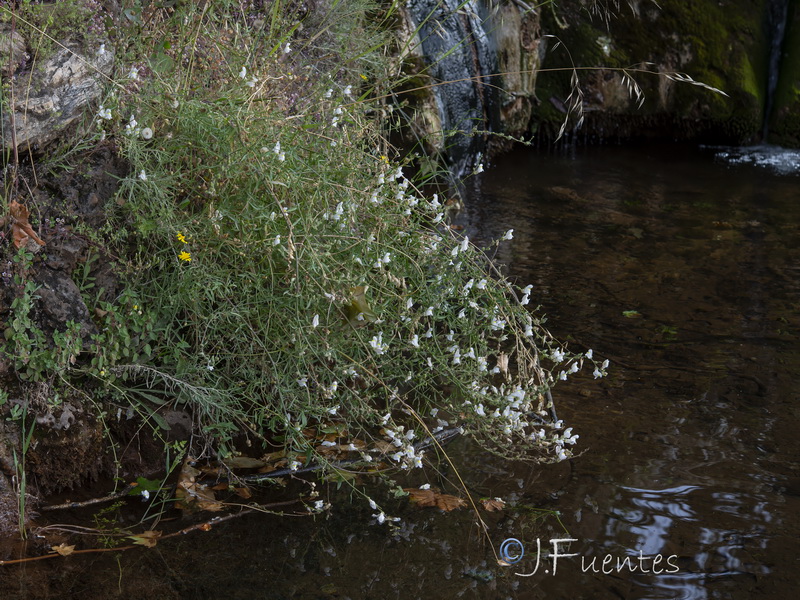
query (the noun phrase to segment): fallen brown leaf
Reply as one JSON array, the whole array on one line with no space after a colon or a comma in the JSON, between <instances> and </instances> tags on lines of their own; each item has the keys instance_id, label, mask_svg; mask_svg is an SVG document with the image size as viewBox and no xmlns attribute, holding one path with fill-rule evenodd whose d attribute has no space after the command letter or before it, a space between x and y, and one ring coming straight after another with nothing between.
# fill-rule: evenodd
<instances>
[{"instance_id":1,"label":"fallen brown leaf","mask_svg":"<svg viewBox=\"0 0 800 600\"><path fill-rule=\"evenodd\" d=\"M32 228L28 220L30 213L28 207L13 200L9 204L9 211L12 218L11 232L14 245L18 249L27 243L29 238L44 247L45 242L39 238Z\"/></svg>"},{"instance_id":2,"label":"fallen brown leaf","mask_svg":"<svg viewBox=\"0 0 800 600\"><path fill-rule=\"evenodd\" d=\"M68 545L64 543L52 547L53 550L62 556L68 556L73 553L74 549L75 549L75 545Z\"/></svg>"},{"instance_id":3,"label":"fallen brown leaf","mask_svg":"<svg viewBox=\"0 0 800 600\"><path fill-rule=\"evenodd\" d=\"M128 537L133 541L134 544L142 545L149 548L155 547L162 534L160 531L149 530L140 534Z\"/></svg>"},{"instance_id":4,"label":"fallen brown leaf","mask_svg":"<svg viewBox=\"0 0 800 600\"><path fill-rule=\"evenodd\" d=\"M481 501L483 508L489 512L499 511L503 510L505 506L505 502L497 497L492 499L482 499Z\"/></svg>"},{"instance_id":5,"label":"fallen brown leaf","mask_svg":"<svg viewBox=\"0 0 800 600\"><path fill-rule=\"evenodd\" d=\"M465 500L456 496L441 493L433 489L403 488L409 495L410 501L420 507L436 507L447 512L466 505Z\"/></svg>"}]
</instances>

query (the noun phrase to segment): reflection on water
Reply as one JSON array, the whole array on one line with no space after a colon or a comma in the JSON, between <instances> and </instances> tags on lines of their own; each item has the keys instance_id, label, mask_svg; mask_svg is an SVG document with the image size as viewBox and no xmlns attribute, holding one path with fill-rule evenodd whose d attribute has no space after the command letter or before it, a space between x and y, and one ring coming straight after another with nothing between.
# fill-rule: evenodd
<instances>
[{"instance_id":1,"label":"reflection on water","mask_svg":"<svg viewBox=\"0 0 800 600\"><path fill-rule=\"evenodd\" d=\"M469 511L416 510L383 490L372 490L386 512L403 518L396 530L374 524L369 507L344 493L330 497L336 507L328 520L249 516L198 536L167 540L152 551L124 553L119 564L109 555L73 557L54 565L32 564L0 579L3 598L99 598L148 593L159 598L538 598L714 599L787 598L795 590L800 531L800 404L795 380L800 376L797 309L800 305L800 206L797 202L797 179L754 166L715 158L714 150L597 148L554 157L519 151L474 180L462 220L471 239L486 243L513 227L514 239L501 245L499 258L520 285L534 284L531 300L549 316L548 327L575 350L593 349L613 364L608 378L573 380L555 389L560 415L581 434L581 457L542 469L483 455L462 439L447 447L474 497L503 497L509 504L507 511L482 514L495 547L510 536L524 541L527 555L514 568L499 568L475 518ZM547 557L532 577L516 576L535 570L537 539L548 553L552 538L573 539L553 576ZM458 492L445 461L404 485L430 482L448 492Z\"/></svg>"},{"instance_id":2,"label":"reflection on water","mask_svg":"<svg viewBox=\"0 0 800 600\"><path fill-rule=\"evenodd\" d=\"M797 180L757 167L768 164L781 174L797 171L798 154L766 148L704 153L678 148L628 150L602 148L567 156L518 155L504 162L473 186L475 199L465 219L477 240L496 237L509 227L515 227L515 245L505 247L500 257L523 286L530 282L556 336L570 336L573 349L601 348L615 367L614 374L598 386L583 382L560 389L561 415L579 430L589 451L573 464L574 473L558 504L582 554L676 555L681 568L677 574L618 574L627 585L577 574L571 585L586 589L586 598L612 591L627 598L724 598L781 597L791 590L798 532L797 472L800 441L793 433L800 413L793 381L798 376L797 309L800 304Z\"/></svg>"}]
</instances>

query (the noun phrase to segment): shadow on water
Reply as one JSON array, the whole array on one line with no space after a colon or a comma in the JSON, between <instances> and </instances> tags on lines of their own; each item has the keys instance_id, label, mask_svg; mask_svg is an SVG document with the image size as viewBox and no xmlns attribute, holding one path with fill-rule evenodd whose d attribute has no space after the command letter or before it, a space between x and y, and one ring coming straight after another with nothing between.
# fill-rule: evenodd
<instances>
[{"instance_id":1,"label":"shadow on water","mask_svg":"<svg viewBox=\"0 0 800 600\"><path fill-rule=\"evenodd\" d=\"M592 149L565 156L517 152L474 181L462 219L472 240L487 242L513 227L515 239L502 245L499 257L520 285L534 284L532 298L549 317L549 329L576 350L592 349L612 361L609 377L596 382L582 377L556 388L561 416L581 434L582 455L571 461L536 469L486 456L462 439L447 448L475 497L504 497L512 508L483 515L494 545L512 536L525 544L526 556L512 568L499 568L470 511L416 510L375 490L387 513L403 518L394 529L376 523L365 501L351 502L346 492L329 492L334 505L330 518L284 518L252 514L204 533L164 541L155 548L114 555L88 555L0 570L2 598L106 598L146 594L154 598L735 598L786 598L795 590L800 528L800 406L797 396L800 281L798 179L749 164L733 164L714 152L672 148ZM404 485L433 484L453 493L443 461L441 474L416 472ZM535 557L538 539L543 554L552 552L551 538L575 539L559 551L578 555L553 562Z\"/></svg>"}]
</instances>

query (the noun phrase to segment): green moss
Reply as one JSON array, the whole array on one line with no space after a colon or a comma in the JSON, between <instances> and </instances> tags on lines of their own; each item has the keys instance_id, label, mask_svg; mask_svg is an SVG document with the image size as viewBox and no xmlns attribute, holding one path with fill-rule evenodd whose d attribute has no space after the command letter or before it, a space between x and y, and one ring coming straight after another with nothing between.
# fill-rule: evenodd
<instances>
[{"instance_id":1,"label":"green moss","mask_svg":"<svg viewBox=\"0 0 800 600\"><path fill-rule=\"evenodd\" d=\"M781 71L776 90L773 109L769 122L769 141L791 147L800 147L800 8L791 2L790 4L781 65Z\"/></svg>"},{"instance_id":2,"label":"green moss","mask_svg":"<svg viewBox=\"0 0 800 600\"><path fill-rule=\"evenodd\" d=\"M694 85L675 83L666 98L659 94L659 77L637 74L636 79L647 99L639 110L633 101L624 114L634 118L667 122L682 120L723 136L736 135L739 142L759 134L763 120L769 49L769 36L765 26L767 0L731 0L722 6L715 0L662 0L659 9L647 3L639 3L639 16L626 9L606 23L590 17L578 0L567 0L559 4L559 18L571 26L561 30L553 19L544 19L544 31L557 34L567 47L575 65L626 68L634 64L651 63L647 68L684 72L696 81L724 90L727 97ZM553 95L562 98L569 94L569 73L557 76L540 77L540 97L543 101ZM564 117L544 101L537 116L546 121ZM555 53L550 53L544 68L568 67L571 63ZM601 35L611 40L611 53L606 57L597 41Z\"/></svg>"}]
</instances>

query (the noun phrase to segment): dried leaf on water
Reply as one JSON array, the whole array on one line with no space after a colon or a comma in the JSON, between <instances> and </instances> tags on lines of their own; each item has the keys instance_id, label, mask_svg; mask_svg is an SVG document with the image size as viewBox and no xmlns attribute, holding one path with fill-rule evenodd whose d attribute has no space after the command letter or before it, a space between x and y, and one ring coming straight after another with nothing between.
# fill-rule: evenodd
<instances>
[{"instance_id":1,"label":"dried leaf on water","mask_svg":"<svg viewBox=\"0 0 800 600\"><path fill-rule=\"evenodd\" d=\"M142 545L146 547L151 548L156 546L159 538L161 537L162 533L161 531L150 530L129 537L135 544Z\"/></svg>"},{"instance_id":2,"label":"dried leaf on water","mask_svg":"<svg viewBox=\"0 0 800 600\"><path fill-rule=\"evenodd\" d=\"M443 494L434 489L403 488L408 494L411 502L421 507L435 507L447 512L467 505L465 500L459 497L447 494Z\"/></svg>"},{"instance_id":3,"label":"dried leaf on water","mask_svg":"<svg viewBox=\"0 0 800 600\"><path fill-rule=\"evenodd\" d=\"M263 467L267 464L266 461L245 456L228 457L221 461L224 465L231 469L251 469Z\"/></svg>"},{"instance_id":4,"label":"dried leaf on water","mask_svg":"<svg viewBox=\"0 0 800 600\"><path fill-rule=\"evenodd\" d=\"M74 549L75 549L75 545L68 545L65 543L60 544L52 547L52 551L53 550L62 556L68 556L73 553Z\"/></svg>"},{"instance_id":5,"label":"dried leaf on water","mask_svg":"<svg viewBox=\"0 0 800 600\"><path fill-rule=\"evenodd\" d=\"M505 503L502 499L498 498L489 498L483 499L481 501L483 508L489 512L501 511L505 508Z\"/></svg>"}]
</instances>

